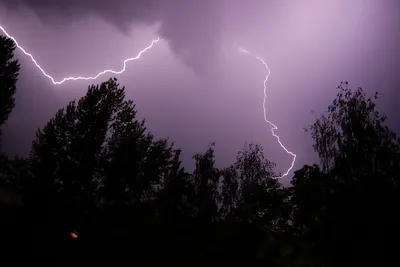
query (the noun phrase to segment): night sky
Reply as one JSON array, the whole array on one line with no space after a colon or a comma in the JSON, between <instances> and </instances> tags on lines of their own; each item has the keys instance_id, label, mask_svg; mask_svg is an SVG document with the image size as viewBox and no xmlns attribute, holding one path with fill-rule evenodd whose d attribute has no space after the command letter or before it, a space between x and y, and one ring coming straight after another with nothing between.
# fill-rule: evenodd
<instances>
[{"instance_id":1,"label":"night sky","mask_svg":"<svg viewBox=\"0 0 400 267\"><path fill-rule=\"evenodd\" d=\"M400 98L400 0L306 0L302 1L232 0L152 0L148 1L102 0L0 0L0 23L37 61L56 81L68 76L92 76L105 69L121 69L124 59L134 56L159 36L161 40L138 60L128 63L126 72L117 76L120 84L126 86L126 93L137 105L140 118L146 118L148 129L160 137L168 137L183 149L183 162L188 169L193 169L192 154L205 151L210 142L216 141L217 164L221 167L232 163L245 141L262 144L267 158L275 162L279 172L285 172L293 158L284 152L271 134L270 127L263 119L263 84L267 70L259 61L238 51L239 45L267 61L271 71L267 85L267 117L279 127L278 134L287 148L297 154L294 170L305 164L319 163L313 150L311 137L303 129L314 121L316 116L325 112L337 93L336 86L346 79L353 88L361 86L369 95L378 90L382 95L378 103L380 111L389 117L389 124L395 131L400 132L400 119L395 111ZM88 84L102 82L115 75L105 75L94 81L69 81L60 85L53 85L19 49L15 56L20 60L21 68L16 99L16 106L4 128L3 144L7 153L27 156L37 128L42 127L55 112L71 100L85 95ZM291 179L290 174L283 182Z\"/></svg>"}]
</instances>

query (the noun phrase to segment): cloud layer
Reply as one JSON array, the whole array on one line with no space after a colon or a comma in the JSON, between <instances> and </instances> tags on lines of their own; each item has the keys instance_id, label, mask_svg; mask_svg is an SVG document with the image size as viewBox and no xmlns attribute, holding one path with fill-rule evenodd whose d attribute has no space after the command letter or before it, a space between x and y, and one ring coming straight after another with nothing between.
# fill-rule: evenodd
<instances>
[{"instance_id":1,"label":"cloud layer","mask_svg":"<svg viewBox=\"0 0 400 267\"><path fill-rule=\"evenodd\" d=\"M190 67L197 73L212 72L209 66L212 66L211 62L218 58L220 51L220 45L219 41L221 37L220 27L221 23L219 8L221 2L210 0L197 1L177 0L170 1L156 0L139 0L135 1L117 0L62 0L58 1L48 0L0 0L7 8L14 9L22 5L28 8L34 12L39 16L43 23L57 23L57 21L64 23L69 20L84 18L88 16L97 16L109 22L122 32L127 33L133 24L143 24L147 25L160 24L158 35L167 41L174 52Z\"/></svg>"}]
</instances>

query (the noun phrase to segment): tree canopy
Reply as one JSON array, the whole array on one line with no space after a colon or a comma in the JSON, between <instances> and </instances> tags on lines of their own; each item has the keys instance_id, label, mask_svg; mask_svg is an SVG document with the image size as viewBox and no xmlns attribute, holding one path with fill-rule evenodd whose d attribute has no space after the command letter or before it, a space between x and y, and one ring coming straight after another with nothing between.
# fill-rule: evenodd
<instances>
[{"instance_id":1,"label":"tree canopy","mask_svg":"<svg viewBox=\"0 0 400 267\"><path fill-rule=\"evenodd\" d=\"M318 164L306 165L295 171L289 187L283 187L276 178L275 164L265 157L263 146L247 142L232 164L221 168L215 164L216 144L212 143L204 152L193 156L195 167L191 173L181 163L182 150L169 139L158 138L147 129L145 120L138 119L136 105L125 97L125 88L119 85L116 77L96 85L90 85L82 98L70 102L62 108L42 127L38 129L28 158L9 159L2 155L1 173L8 186L0 186L0 196L8 196L8 207L2 209L8 239L19 244L18 255L31 255L32 261L70 262L88 260L92 265L113 259L113 264L144 263L151 266L172 264L189 265L203 265L213 263L270 266L322 266L365 265L369 263L386 267L395 261L399 232L399 207L400 140L386 124L386 118L379 113L375 102L379 93L368 98L362 88L351 90L346 82L339 84L337 96L328 108L328 113L320 116L308 129L314 141L314 148L322 161ZM12 61L15 46L11 40L0 37L0 86L2 90L1 125L6 121L13 107L19 66L17 61ZM18 196L18 204L10 208L12 196Z\"/></svg>"}]
</instances>

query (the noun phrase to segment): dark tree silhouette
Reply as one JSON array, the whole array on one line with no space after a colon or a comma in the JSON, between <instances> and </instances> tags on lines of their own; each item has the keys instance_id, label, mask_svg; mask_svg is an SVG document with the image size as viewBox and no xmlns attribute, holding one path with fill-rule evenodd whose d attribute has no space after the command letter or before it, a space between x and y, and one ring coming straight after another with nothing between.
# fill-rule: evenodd
<instances>
[{"instance_id":1,"label":"dark tree silhouette","mask_svg":"<svg viewBox=\"0 0 400 267\"><path fill-rule=\"evenodd\" d=\"M29 245L19 242L22 240L26 241L25 237L30 234L28 228L25 224L25 219L22 206L23 202L23 190L22 177L27 174L26 164L25 160L18 158L11 160L4 154L1 148L2 127L6 122L15 105L15 101L16 85L20 68L18 61L14 59L15 43L10 39L4 36L0 36L0 215L0 229L4 230L2 241L10 247L19 247L19 250L11 249L2 249L2 254L5 257L25 252L24 248ZM14 257L14 264L18 264L18 257Z\"/></svg>"},{"instance_id":2,"label":"dark tree silhouette","mask_svg":"<svg viewBox=\"0 0 400 267\"><path fill-rule=\"evenodd\" d=\"M354 91L347 87L348 83L344 82L338 87L339 93L328 109L329 115L320 117L309 129L315 141L314 147L321 157L322 171L316 166L306 166L301 170L296 172L291 190L296 226L322 251L330 262L340 265L346 264L359 265L369 264L386 265L382 263L393 257L394 240L398 237L399 213L399 200L400 142L394 133L384 124L386 117L380 115L374 102L378 97L377 93L371 98L367 98L361 87Z\"/></svg>"},{"instance_id":3,"label":"dark tree silhouette","mask_svg":"<svg viewBox=\"0 0 400 267\"><path fill-rule=\"evenodd\" d=\"M11 112L15 105L15 101L16 85L18 79L18 75L20 67L18 60L13 60L14 56L14 51L16 47L15 43L10 39L4 36L0 36L0 87L1 91L0 96L0 127L6 122Z\"/></svg>"},{"instance_id":4,"label":"dark tree silhouette","mask_svg":"<svg viewBox=\"0 0 400 267\"><path fill-rule=\"evenodd\" d=\"M157 196L164 194L185 180L185 172L180 168L179 155L180 151L175 149L164 139L158 140L151 134L146 132L144 121L137 121L135 106L131 100L125 100L124 88L120 88L115 79L111 79L98 86L90 86L86 95L77 102L73 101L65 108L59 110L43 129L37 131L37 137L33 144L28 164L31 176L30 187L32 211L44 218L46 223L49 219L59 223L58 231L66 231L74 227L83 228L86 233L95 237L106 224L105 236L116 228L123 229L133 224L143 227L154 219L155 213L163 212L166 217L166 210L157 211ZM88 222L99 216L94 224Z\"/></svg>"},{"instance_id":5,"label":"dark tree silhouette","mask_svg":"<svg viewBox=\"0 0 400 267\"><path fill-rule=\"evenodd\" d=\"M273 228L278 225L279 218L282 214L273 210L275 207L279 210L281 205L284 199L279 182L273 178L275 174L273 170L274 164L265 158L261 146L253 144L246 144L243 150L238 153L237 160L233 165L226 168L222 171L222 176L221 201L222 201L221 210L222 214L228 218L237 218L244 221L254 223L259 222L263 224L267 222L272 224L264 227ZM275 201L282 202L271 204Z\"/></svg>"},{"instance_id":6,"label":"dark tree silhouette","mask_svg":"<svg viewBox=\"0 0 400 267\"><path fill-rule=\"evenodd\" d=\"M15 209L8 213L11 222L21 221L20 230L8 231L9 237L18 236L19 243L36 245L18 253L31 253L31 260L56 262L45 255L49 255L65 263L72 254L74 260L88 259L93 266L111 258L115 265L144 261L148 266L177 265L240 264L266 266L332 266L376 264L383 267L395 260L400 221L399 206L400 141L385 124L385 118L378 113L374 101L379 95L367 98L361 88L354 91L347 88L347 82L340 84L338 96L329 107L327 116L322 116L308 128L315 142L314 147L321 159L321 165L306 165L295 172L289 188L284 188L276 179L275 164L265 158L262 147L256 144L245 144L232 165L219 169L215 162L215 143L193 157L195 168L191 174L181 166L181 152L167 139L158 139L146 129L145 120L138 120L136 108L132 100L126 100L124 90L114 78L100 84L89 86L87 94L78 101L73 101L56 113L43 128L38 130L29 159L5 160L2 174L16 185L4 194L10 198L24 194L18 201L25 211L15 216ZM68 235L73 229L78 235L77 240ZM16 195L9 194L16 188L22 189Z\"/></svg>"},{"instance_id":7,"label":"dark tree silhouette","mask_svg":"<svg viewBox=\"0 0 400 267\"><path fill-rule=\"evenodd\" d=\"M203 223L209 223L214 222L218 220L217 207L217 191L219 180L219 170L215 166L215 159L213 146L214 144L203 154L197 154L192 158L195 160L196 166L192 176L193 177L194 185L196 212L196 216L199 221Z\"/></svg>"},{"instance_id":8,"label":"dark tree silhouette","mask_svg":"<svg viewBox=\"0 0 400 267\"><path fill-rule=\"evenodd\" d=\"M2 127L6 122L8 120L9 116L15 105L15 101L16 85L20 68L18 60L14 60L14 53L16 46L14 42L10 38L0 35L0 183L12 190L18 190L20 177L18 166L18 159L16 159L16 165L8 159L8 158L3 152L1 148L1 133Z\"/></svg>"}]
</instances>

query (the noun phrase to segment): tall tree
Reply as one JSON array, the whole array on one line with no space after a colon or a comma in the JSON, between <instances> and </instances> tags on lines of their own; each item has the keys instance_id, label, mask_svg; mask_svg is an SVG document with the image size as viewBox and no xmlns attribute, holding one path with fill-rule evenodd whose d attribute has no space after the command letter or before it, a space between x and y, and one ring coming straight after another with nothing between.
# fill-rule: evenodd
<instances>
[{"instance_id":1,"label":"tall tree","mask_svg":"<svg viewBox=\"0 0 400 267\"><path fill-rule=\"evenodd\" d=\"M163 179L163 183L161 189L158 194L158 210L161 216L161 221L165 223L180 222L187 222L195 213L195 190L191 175L182 168L179 158L182 150L176 150L170 169L166 177Z\"/></svg>"},{"instance_id":2,"label":"tall tree","mask_svg":"<svg viewBox=\"0 0 400 267\"><path fill-rule=\"evenodd\" d=\"M245 144L244 149L239 152L235 163L222 171L221 202L221 212L228 217L236 217L247 222L251 222L265 224L263 223L271 224L267 227L274 227L278 225L278 221L282 222L280 219L284 201L284 193L279 183L274 177L274 164L264 157L263 150L260 145L252 144Z\"/></svg>"},{"instance_id":3,"label":"tall tree","mask_svg":"<svg viewBox=\"0 0 400 267\"><path fill-rule=\"evenodd\" d=\"M59 198L76 207L80 207L84 204L93 204L93 194L95 187L96 178L99 172L99 166L107 136L108 127L118 112L123 112L127 105L124 101L124 88L119 88L116 79L111 79L98 86L90 86L86 95L77 102L73 101L68 104L66 108L61 108L42 130L38 129L36 139L33 143L29 161L30 169L33 176L32 186L36 187L36 191L41 197Z\"/></svg>"},{"instance_id":4,"label":"tall tree","mask_svg":"<svg viewBox=\"0 0 400 267\"><path fill-rule=\"evenodd\" d=\"M301 171L297 172L293 184L293 204L297 210L297 219L312 229L309 233L318 233L321 247L330 244L329 252L338 265L346 263L350 255L357 264L369 262L380 264L381 259L390 257L391 247L383 244L390 244L399 231L395 225L399 223L398 217L399 203L400 142L396 135L385 124L386 118L377 111L375 101L378 97L378 92L371 98L367 97L362 88L354 90L349 89L347 81L338 86L339 91L336 98L328 109L328 116L321 116L308 129L315 141L314 148L321 157L322 173L317 167L306 167ZM381 244L379 248L376 244Z\"/></svg>"},{"instance_id":5,"label":"tall tree","mask_svg":"<svg viewBox=\"0 0 400 267\"><path fill-rule=\"evenodd\" d=\"M180 165L179 157L180 151L173 148L173 144L169 144L167 139L157 139L145 129L145 121L136 119L137 112L132 100L125 100L124 87L120 87L116 79L111 79L99 85L93 85L88 88L87 94L78 101L72 101L64 108L60 109L44 128L38 130L36 139L33 143L29 161L29 170L31 175L30 190L36 207L41 207L44 216L53 215L66 221L70 220L71 224L78 223L90 213L97 214L101 211L105 215L112 211L112 222L128 224L133 221L136 223L152 221L161 209L156 204L161 191L172 190L171 185L186 176ZM183 194L180 190L177 194Z\"/></svg>"},{"instance_id":6,"label":"tall tree","mask_svg":"<svg viewBox=\"0 0 400 267\"><path fill-rule=\"evenodd\" d=\"M15 43L9 38L4 36L0 36L0 96L0 127L6 122L11 112L15 105L15 101L16 85L18 78L20 67L18 60L14 60L14 51L16 47Z\"/></svg>"},{"instance_id":7,"label":"tall tree","mask_svg":"<svg viewBox=\"0 0 400 267\"><path fill-rule=\"evenodd\" d=\"M400 165L400 139L396 137L396 134L385 125L386 117L381 115L377 109L375 103L379 95L376 91L372 98L367 98L362 88L358 88L353 92L348 86L348 82L342 82L338 87L339 92L336 98L328 108L329 115L318 118L315 123L308 128L315 141L314 149L319 153L325 172L331 168L346 167L346 172L349 168L355 172L383 172L384 175L393 175ZM348 160L352 160L352 164L348 164ZM393 180L394 184L399 182Z\"/></svg>"},{"instance_id":8,"label":"tall tree","mask_svg":"<svg viewBox=\"0 0 400 267\"><path fill-rule=\"evenodd\" d=\"M1 151L1 143L2 127L8 119L11 112L15 105L15 101L16 85L20 68L18 60L14 60L14 51L16 47L15 43L9 38L4 36L0 36L0 180L14 187L18 187L19 174L16 173L7 156ZM11 176L10 170L14 170Z\"/></svg>"},{"instance_id":9,"label":"tall tree","mask_svg":"<svg viewBox=\"0 0 400 267\"><path fill-rule=\"evenodd\" d=\"M218 220L217 197L217 192L219 181L219 170L215 166L215 161L214 142L207 150L204 154L197 154L192 157L195 161L195 169L193 173L192 178L194 183L195 203L197 211L196 210L196 215L200 222L205 223L210 223Z\"/></svg>"}]
</instances>

